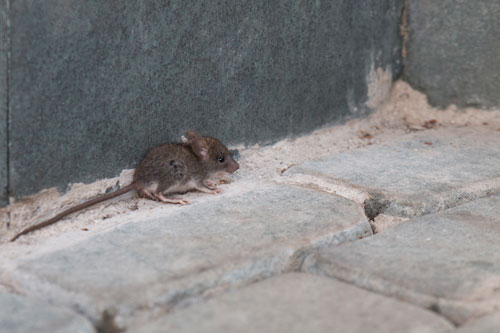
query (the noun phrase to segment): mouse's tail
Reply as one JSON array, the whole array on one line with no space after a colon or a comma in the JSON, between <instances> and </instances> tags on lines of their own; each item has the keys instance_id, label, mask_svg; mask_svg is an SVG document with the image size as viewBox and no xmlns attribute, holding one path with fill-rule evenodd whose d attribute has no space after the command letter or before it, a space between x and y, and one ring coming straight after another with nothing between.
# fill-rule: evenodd
<instances>
[{"instance_id":1,"label":"mouse's tail","mask_svg":"<svg viewBox=\"0 0 500 333\"><path fill-rule=\"evenodd\" d=\"M66 216L75 212L89 207L101 202L108 200L126 193L130 191L137 189L143 184L137 181L116 191L106 194L102 195L83 203L70 208L62 212L50 219L40 223L27 228L22 231L13 237L10 241L14 241L20 236L39 229L57 222L58 221Z\"/></svg>"}]
</instances>

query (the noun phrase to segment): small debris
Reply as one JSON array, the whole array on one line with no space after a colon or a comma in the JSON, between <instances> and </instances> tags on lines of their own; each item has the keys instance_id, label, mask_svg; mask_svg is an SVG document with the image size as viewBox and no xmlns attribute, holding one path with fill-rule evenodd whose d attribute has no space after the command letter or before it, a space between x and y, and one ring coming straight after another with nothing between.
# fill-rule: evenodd
<instances>
[{"instance_id":1,"label":"small debris","mask_svg":"<svg viewBox=\"0 0 500 333\"><path fill-rule=\"evenodd\" d=\"M429 142L427 141L423 143L426 145L427 145L431 146L432 144L432 142Z\"/></svg>"},{"instance_id":2,"label":"small debris","mask_svg":"<svg viewBox=\"0 0 500 333\"><path fill-rule=\"evenodd\" d=\"M223 185L225 184L229 184L230 182L230 180L226 179L220 179L219 182L219 184Z\"/></svg>"},{"instance_id":3,"label":"small debris","mask_svg":"<svg viewBox=\"0 0 500 333\"><path fill-rule=\"evenodd\" d=\"M108 214L104 216L103 215L102 220L103 220L111 218L113 216L110 214Z\"/></svg>"},{"instance_id":4,"label":"small debris","mask_svg":"<svg viewBox=\"0 0 500 333\"><path fill-rule=\"evenodd\" d=\"M408 218L401 217L382 214L378 214L373 221L369 221L372 228L374 234L376 234L384 231L395 226L408 220Z\"/></svg>"},{"instance_id":5,"label":"small debris","mask_svg":"<svg viewBox=\"0 0 500 333\"><path fill-rule=\"evenodd\" d=\"M80 230L84 231L88 231L88 228L83 228Z\"/></svg>"},{"instance_id":6,"label":"small debris","mask_svg":"<svg viewBox=\"0 0 500 333\"><path fill-rule=\"evenodd\" d=\"M280 169L280 174L282 174L292 167L296 165L294 162L293 164L291 164Z\"/></svg>"},{"instance_id":7,"label":"small debris","mask_svg":"<svg viewBox=\"0 0 500 333\"><path fill-rule=\"evenodd\" d=\"M116 191L116 190L120 189L119 179L115 184L114 186L107 187L105 191L106 194L112 192Z\"/></svg>"},{"instance_id":8,"label":"small debris","mask_svg":"<svg viewBox=\"0 0 500 333\"><path fill-rule=\"evenodd\" d=\"M430 120L424 121L424 124L423 122L422 127L426 128L427 129L435 128L437 125L437 121L436 119L432 119Z\"/></svg>"},{"instance_id":9,"label":"small debris","mask_svg":"<svg viewBox=\"0 0 500 333\"><path fill-rule=\"evenodd\" d=\"M361 135L360 138L363 139L370 139L374 137L369 133L365 131L361 130L359 131Z\"/></svg>"},{"instance_id":10,"label":"small debris","mask_svg":"<svg viewBox=\"0 0 500 333\"><path fill-rule=\"evenodd\" d=\"M136 201L136 203L130 206L129 209L130 211L134 211L138 210L138 204Z\"/></svg>"},{"instance_id":11,"label":"small debris","mask_svg":"<svg viewBox=\"0 0 500 333\"><path fill-rule=\"evenodd\" d=\"M420 126L412 125L408 125L407 128L409 132L415 132L424 130L424 128Z\"/></svg>"},{"instance_id":12,"label":"small debris","mask_svg":"<svg viewBox=\"0 0 500 333\"><path fill-rule=\"evenodd\" d=\"M488 122L483 122L482 124L485 126L489 125L488 124Z\"/></svg>"}]
</instances>

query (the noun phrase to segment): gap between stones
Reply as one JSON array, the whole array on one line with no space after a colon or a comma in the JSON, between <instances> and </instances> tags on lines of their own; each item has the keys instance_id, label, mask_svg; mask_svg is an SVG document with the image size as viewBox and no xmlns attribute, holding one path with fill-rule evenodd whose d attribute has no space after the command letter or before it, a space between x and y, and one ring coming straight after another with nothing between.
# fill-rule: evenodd
<instances>
[{"instance_id":1,"label":"gap between stones","mask_svg":"<svg viewBox=\"0 0 500 333\"><path fill-rule=\"evenodd\" d=\"M385 212L386 209L390 206L391 202L385 198L382 194L371 194L369 199L366 199L363 204L364 212L369 221L374 221L376 217Z\"/></svg>"},{"instance_id":2,"label":"gap between stones","mask_svg":"<svg viewBox=\"0 0 500 333\"><path fill-rule=\"evenodd\" d=\"M102 316L99 322L93 325L97 333L118 333L125 332L125 329L120 328L116 325L115 320L116 314L113 312L108 310L104 310L102 314Z\"/></svg>"},{"instance_id":3,"label":"gap between stones","mask_svg":"<svg viewBox=\"0 0 500 333\"><path fill-rule=\"evenodd\" d=\"M382 193L347 183L340 180L329 177L322 176L328 179L327 183L316 175L311 175L304 181L291 178L291 179L277 181L277 183L283 183L298 186L339 196L355 202L362 206L364 213L372 227L373 234L381 232L374 229L374 222L377 217L382 214L395 219L403 219L396 223L402 223L406 220L437 213L477 200L500 194L500 178L496 178L491 180L496 182L494 187L485 190L481 189L485 182L474 184L468 184L472 187L467 191L463 192L458 189L452 197L456 198L445 198L441 201L435 201L436 205L432 208L419 210L419 209L407 205L404 201L400 203L395 199L388 197ZM403 213L409 208L408 214ZM396 212L404 212L399 214Z\"/></svg>"},{"instance_id":4,"label":"gap between stones","mask_svg":"<svg viewBox=\"0 0 500 333\"><path fill-rule=\"evenodd\" d=\"M136 316L141 317L141 313L154 312L159 309L161 314L152 316L149 320L155 320L170 313L175 310L179 310L190 307L192 301L203 303L226 292L240 289L261 281L288 273L299 272L306 274L311 274L303 272L302 268L306 258L319 250L356 240L346 240L344 234L350 231L350 227L349 229L339 232L328 234L321 238L299 247L290 254L283 265L283 269L269 274L264 273L253 276L249 276L248 280L229 286L220 285L216 283L213 285L204 287L196 285L192 286L190 290L185 290L181 291L164 303L157 303L137 308L131 312L130 317ZM96 321L89 317L86 313L77 312L91 322L98 333L116 333L125 332L129 326L119 327L114 320L117 316L115 308L112 305L102 312L101 318ZM358 240L370 236L365 234L358 237ZM357 225L351 228L358 228ZM139 324L139 321L132 326ZM266 261L267 257L262 260Z\"/></svg>"}]
</instances>

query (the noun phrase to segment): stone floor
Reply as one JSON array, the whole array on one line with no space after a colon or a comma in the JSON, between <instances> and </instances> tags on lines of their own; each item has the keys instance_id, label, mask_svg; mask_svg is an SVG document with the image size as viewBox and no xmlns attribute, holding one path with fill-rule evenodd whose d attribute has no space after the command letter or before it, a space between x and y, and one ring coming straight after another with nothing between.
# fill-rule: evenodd
<instances>
[{"instance_id":1,"label":"stone floor","mask_svg":"<svg viewBox=\"0 0 500 333\"><path fill-rule=\"evenodd\" d=\"M0 245L9 254L0 259L0 331L17 332L214 332L500 332L500 131L482 131L465 128L449 128L414 132L385 141L284 168L274 176L222 186L223 193L187 206L152 210L139 216L133 212L115 217L119 222L77 242L64 242L66 234L54 235L26 246L21 242ZM380 227L380 221L391 221L390 226Z\"/></svg>"}]
</instances>

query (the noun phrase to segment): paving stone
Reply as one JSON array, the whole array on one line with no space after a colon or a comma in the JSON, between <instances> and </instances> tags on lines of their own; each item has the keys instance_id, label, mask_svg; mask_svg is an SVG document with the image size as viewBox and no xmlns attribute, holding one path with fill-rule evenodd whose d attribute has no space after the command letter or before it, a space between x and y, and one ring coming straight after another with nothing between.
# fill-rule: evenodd
<instances>
[{"instance_id":1,"label":"paving stone","mask_svg":"<svg viewBox=\"0 0 500 333\"><path fill-rule=\"evenodd\" d=\"M492 315L486 316L477 320L472 321L467 323L459 328L454 332L459 333L496 333L500 332L500 312Z\"/></svg>"},{"instance_id":2,"label":"paving stone","mask_svg":"<svg viewBox=\"0 0 500 333\"><path fill-rule=\"evenodd\" d=\"M341 279L362 287L399 298L435 310L458 324L493 311L500 307L500 195L482 199L439 213L413 219L367 239L321 251L308 257L304 263L303 269L308 272L323 274Z\"/></svg>"},{"instance_id":3,"label":"paving stone","mask_svg":"<svg viewBox=\"0 0 500 333\"><path fill-rule=\"evenodd\" d=\"M19 333L33 332L48 333L56 333L69 332L80 333L95 332L90 322L81 316L67 309L51 306L43 302L5 292L0 290L0 332Z\"/></svg>"},{"instance_id":4,"label":"paving stone","mask_svg":"<svg viewBox=\"0 0 500 333\"><path fill-rule=\"evenodd\" d=\"M309 176L333 186L345 186L353 188L366 194L366 205L367 215L372 218L381 213L394 216L411 217L432 213L479 198L500 193L500 146L492 142L500 142L500 131L492 132L484 132L466 128L459 129L454 128L419 132L408 135L392 142L349 151L322 159L305 163L290 169L285 174L289 178Z\"/></svg>"},{"instance_id":5,"label":"paving stone","mask_svg":"<svg viewBox=\"0 0 500 333\"><path fill-rule=\"evenodd\" d=\"M123 225L105 234L101 234L72 247L28 260L18 262L17 268L11 273L19 288L63 304L81 308L90 317L97 320L103 311L109 309L117 313L117 325L124 326L134 314L138 316L151 314L157 308L164 310L201 298L207 293L246 283L298 268L309 249L315 249L371 235L371 229L362 209L358 204L338 196L303 188L269 184L235 195L222 195L216 200L204 201L171 210L151 213L147 218Z\"/></svg>"},{"instance_id":6,"label":"paving stone","mask_svg":"<svg viewBox=\"0 0 500 333\"><path fill-rule=\"evenodd\" d=\"M451 330L453 326L441 317L429 311L421 309L412 305L372 293L332 279L307 274L294 273L268 279L210 300L204 304L199 304L164 317L147 325L130 330L130 332L230 332L348 332L352 333L381 332L443 332Z\"/></svg>"}]
</instances>

